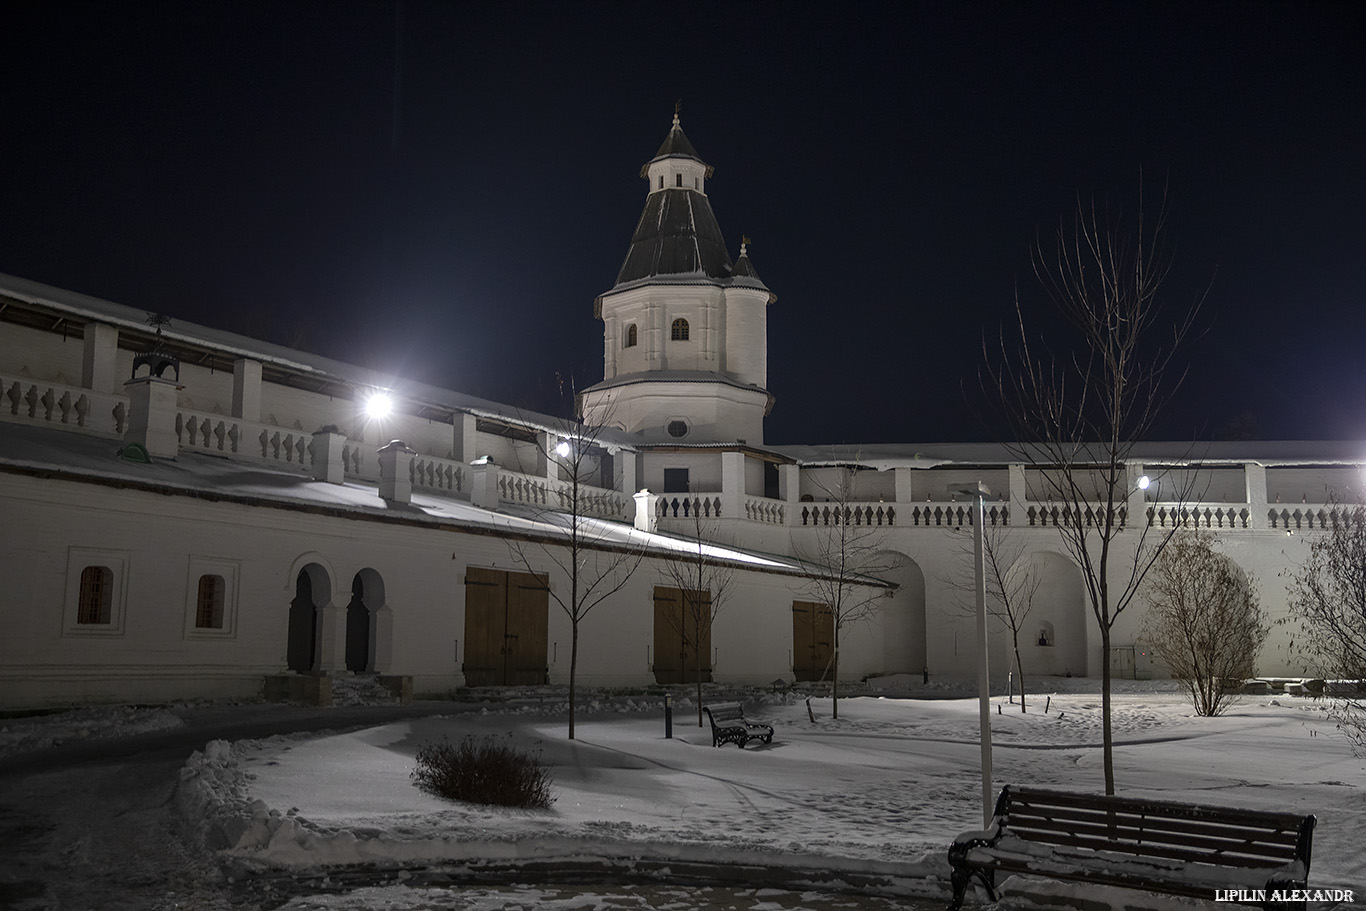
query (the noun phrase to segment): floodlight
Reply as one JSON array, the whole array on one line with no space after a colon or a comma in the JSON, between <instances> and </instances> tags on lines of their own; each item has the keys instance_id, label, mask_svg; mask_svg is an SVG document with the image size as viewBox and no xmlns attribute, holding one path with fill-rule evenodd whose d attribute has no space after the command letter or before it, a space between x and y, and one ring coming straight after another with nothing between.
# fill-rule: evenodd
<instances>
[{"instance_id":1,"label":"floodlight","mask_svg":"<svg viewBox=\"0 0 1366 911\"><path fill-rule=\"evenodd\" d=\"M1143 475L1137 480L1137 485L1140 490L1147 490L1151 483L1149 476Z\"/></svg>"},{"instance_id":2,"label":"floodlight","mask_svg":"<svg viewBox=\"0 0 1366 911\"><path fill-rule=\"evenodd\" d=\"M392 410L392 403L389 397L380 391L371 395L366 402L365 407L366 414L373 419L380 419L388 416Z\"/></svg>"},{"instance_id":3,"label":"floodlight","mask_svg":"<svg viewBox=\"0 0 1366 911\"><path fill-rule=\"evenodd\" d=\"M571 451L571 445L568 440L562 440L556 445L555 450L556 454L562 458L568 457Z\"/></svg>"}]
</instances>

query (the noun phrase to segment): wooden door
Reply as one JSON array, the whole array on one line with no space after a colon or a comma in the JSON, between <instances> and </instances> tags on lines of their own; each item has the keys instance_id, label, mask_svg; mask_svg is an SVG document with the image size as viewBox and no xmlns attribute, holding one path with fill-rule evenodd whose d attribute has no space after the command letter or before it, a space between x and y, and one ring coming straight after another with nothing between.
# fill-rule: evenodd
<instances>
[{"instance_id":1,"label":"wooden door","mask_svg":"<svg viewBox=\"0 0 1366 911\"><path fill-rule=\"evenodd\" d=\"M508 573L506 586L507 600L505 639L504 685L525 686L546 684L548 677L547 655L548 625L548 590L546 576L526 573Z\"/></svg>"},{"instance_id":2,"label":"wooden door","mask_svg":"<svg viewBox=\"0 0 1366 911\"><path fill-rule=\"evenodd\" d=\"M677 588L657 586L654 591L654 640L653 663L656 682L661 684L694 683L698 681L698 654L700 650L702 682L711 681L711 605L709 592L685 592Z\"/></svg>"},{"instance_id":3,"label":"wooden door","mask_svg":"<svg viewBox=\"0 0 1366 911\"><path fill-rule=\"evenodd\" d=\"M465 658L462 669L468 686L540 685L547 681L548 589L545 576L469 567L466 574Z\"/></svg>"},{"instance_id":4,"label":"wooden door","mask_svg":"<svg viewBox=\"0 0 1366 911\"><path fill-rule=\"evenodd\" d=\"M469 566L466 573L465 655L463 668L466 684L472 686L504 685L504 635L506 631L507 573Z\"/></svg>"},{"instance_id":5,"label":"wooden door","mask_svg":"<svg viewBox=\"0 0 1366 911\"><path fill-rule=\"evenodd\" d=\"M833 648L833 613L827 605L814 602L793 601L793 670L796 681L818 681L824 678L830 668Z\"/></svg>"}]
</instances>

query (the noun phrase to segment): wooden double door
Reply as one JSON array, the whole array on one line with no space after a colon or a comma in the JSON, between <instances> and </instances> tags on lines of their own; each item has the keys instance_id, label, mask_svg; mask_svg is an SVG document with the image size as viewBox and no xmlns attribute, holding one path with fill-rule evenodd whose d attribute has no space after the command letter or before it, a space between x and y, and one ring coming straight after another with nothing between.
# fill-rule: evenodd
<instances>
[{"instance_id":1,"label":"wooden double door","mask_svg":"<svg viewBox=\"0 0 1366 911\"><path fill-rule=\"evenodd\" d=\"M793 616L793 668L795 679L800 682L820 681L830 675L833 650L834 631L833 614L828 605L814 602L794 601L792 606Z\"/></svg>"},{"instance_id":2,"label":"wooden double door","mask_svg":"<svg viewBox=\"0 0 1366 911\"><path fill-rule=\"evenodd\" d=\"M549 592L545 575L469 567L466 573L465 659L462 668L467 686L520 686L545 684L548 679L547 653Z\"/></svg>"},{"instance_id":3,"label":"wooden double door","mask_svg":"<svg viewBox=\"0 0 1366 911\"><path fill-rule=\"evenodd\" d=\"M654 631L653 666L656 682L660 684L697 683L699 678L699 656L701 682L710 682L712 678L711 621L713 617L710 592L688 591L673 587L657 586L654 590Z\"/></svg>"}]
</instances>

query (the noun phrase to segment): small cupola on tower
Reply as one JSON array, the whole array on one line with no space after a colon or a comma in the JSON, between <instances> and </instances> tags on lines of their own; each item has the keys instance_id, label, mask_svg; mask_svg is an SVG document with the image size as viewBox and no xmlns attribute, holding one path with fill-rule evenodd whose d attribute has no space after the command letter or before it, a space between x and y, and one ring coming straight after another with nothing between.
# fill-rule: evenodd
<instances>
[{"instance_id":1,"label":"small cupola on tower","mask_svg":"<svg viewBox=\"0 0 1366 911\"><path fill-rule=\"evenodd\" d=\"M654 157L641 168L641 176L647 180L651 193L672 189L683 189L705 194L705 180L711 176L713 169L701 159L681 128L678 105L676 106L671 130Z\"/></svg>"}]
</instances>

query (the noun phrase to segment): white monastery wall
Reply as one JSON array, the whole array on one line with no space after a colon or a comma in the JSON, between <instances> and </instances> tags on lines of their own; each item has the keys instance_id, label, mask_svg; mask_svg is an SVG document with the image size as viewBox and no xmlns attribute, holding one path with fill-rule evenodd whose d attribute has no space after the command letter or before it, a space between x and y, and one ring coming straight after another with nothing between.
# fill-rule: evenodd
<instances>
[{"instance_id":1,"label":"white monastery wall","mask_svg":"<svg viewBox=\"0 0 1366 911\"><path fill-rule=\"evenodd\" d=\"M79 336L64 336L58 333L38 330L6 322L0 322L0 372L50 381L80 387L82 378L83 342Z\"/></svg>"}]
</instances>

